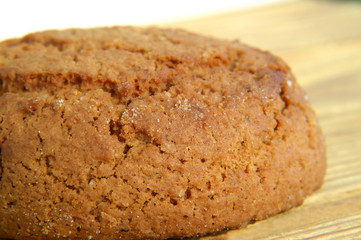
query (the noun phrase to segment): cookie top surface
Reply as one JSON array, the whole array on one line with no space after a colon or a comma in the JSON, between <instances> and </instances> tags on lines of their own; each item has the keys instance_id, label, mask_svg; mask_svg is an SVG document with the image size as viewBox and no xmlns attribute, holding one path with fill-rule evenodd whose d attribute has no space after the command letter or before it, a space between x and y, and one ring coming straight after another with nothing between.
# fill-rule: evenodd
<instances>
[{"instance_id":1,"label":"cookie top surface","mask_svg":"<svg viewBox=\"0 0 361 240\"><path fill-rule=\"evenodd\" d=\"M229 90L226 86L233 84L238 85L233 79L240 79L238 75L242 74L243 89L247 83L244 79L256 77L260 78L267 73L261 70L283 68L288 71L287 67L283 64L277 58L237 43L232 43L204 37L179 30L174 30L127 28L101 28L103 29L81 30L53 31L31 34L21 39L1 43L0 73L3 83L2 90L11 92L47 90L52 92L66 88L76 89L83 92L89 90L100 89L109 92L123 103L136 97L144 97L169 90L172 85L184 85L184 79L190 80L193 88L210 87L207 85ZM209 81L200 85L199 80ZM220 78L224 79L224 82L214 81Z\"/></svg>"},{"instance_id":2,"label":"cookie top surface","mask_svg":"<svg viewBox=\"0 0 361 240\"><path fill-rule=\"evenodd\" d=\"M314 113L303 90L298 85L288 66L279 58L236 41L232 42L202 36L177 29L114 27L110 28L76 29L35 33L19 39L8 40L0 43L0 139L1 147L0 192L0 237L24 238L92 237L100 239L123 238L154 238L183 237L208 233L235 227L278 213L301 203L303 199L321 185L325 169L325 152L324 141Z\"/></svg>"}]
</instances>

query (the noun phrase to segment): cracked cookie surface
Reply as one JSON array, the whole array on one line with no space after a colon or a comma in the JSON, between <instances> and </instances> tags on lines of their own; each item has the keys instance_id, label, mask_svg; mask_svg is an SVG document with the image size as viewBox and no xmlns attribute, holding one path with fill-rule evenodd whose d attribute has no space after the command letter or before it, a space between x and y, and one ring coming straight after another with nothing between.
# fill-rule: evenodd
<instances>
[{"instance_id":1,"label":"cracked cookie surface","mask_svg":"<svg viewBox=\"0 0 361 240\"><path fill-rule=\"evenodd\" d=\"M326 167L325 144L315 115L304 92L297 83L288 66L280 58L238 42L232 42L201 36L176 29L113 27L112 28L76 29L35 33L19 39L6 40L0 44L0 237L18 239L56 239L60 238L87 239L158 239L201 235L243 226L250 222L263 219L301 204L306 197L321 186Z\"/></svg>"}]
</instances>

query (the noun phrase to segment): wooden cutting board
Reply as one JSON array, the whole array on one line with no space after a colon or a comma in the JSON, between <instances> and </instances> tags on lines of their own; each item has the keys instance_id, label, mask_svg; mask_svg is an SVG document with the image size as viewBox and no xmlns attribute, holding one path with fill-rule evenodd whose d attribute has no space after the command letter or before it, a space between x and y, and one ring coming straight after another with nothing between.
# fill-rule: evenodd
<instances>
[{"instance_id":1,"label":"wooden cutting board","mask_svg":"<svg viewBox=\"0 0 361 240\"><path fill-rule=\"evenodd\" d=\"M161 24L166 26L179 27L195 32L232 40L237 39L254 46L268 50L282 57L292 68L299 82L306 90L318 116L327 139L328 151L328 169L323 188L306 200L302 206L263 221L250 225L246 228L232 231L220 235L207 237L209 239L361 239L361 1L292 1L261 8L236 11L211 16Z\"/></svg>"}]
</instances>

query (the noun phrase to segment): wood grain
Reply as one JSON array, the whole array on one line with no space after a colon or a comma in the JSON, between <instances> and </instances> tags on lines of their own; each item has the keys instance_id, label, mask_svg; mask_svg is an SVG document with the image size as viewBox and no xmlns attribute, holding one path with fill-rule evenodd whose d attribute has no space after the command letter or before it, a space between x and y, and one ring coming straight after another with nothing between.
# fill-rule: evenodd
<instances>
[{"instance_id":1,"label":"wood grain","mask_svg":"<svg viewBox=\"0 0 361 240\"><path fill-rule=\"evenodd\" d=\"M328 169L323 188L307 199L303 205L290 211L250 225L246 228L232 231L220 235L207 237L207 239L342 239L361 239L361 2L353 1L293 1L271 6L248 10L235 11L218 15L163 24L167 26L180 27L195 32L227 39L238 39L244 42L262 49L266 49L282 57L291 66L301 85L305 88L316 111L327 140L328 150Z\"/></svg>"}]
</instances>

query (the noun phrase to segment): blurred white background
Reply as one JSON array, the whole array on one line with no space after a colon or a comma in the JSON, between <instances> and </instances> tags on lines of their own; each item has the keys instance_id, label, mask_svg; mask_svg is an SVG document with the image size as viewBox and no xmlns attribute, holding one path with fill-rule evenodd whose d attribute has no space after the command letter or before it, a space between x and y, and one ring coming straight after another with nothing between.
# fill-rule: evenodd
<instances>
[{"instance_id":1,"label":"blurred white background","mask_svg":"<svg viewBox=\"0 0 361 240\"><path fill-rule=\"evenodd\" d=\"M82 0L66 0L60 1L38 0L5 0L0 2L0 40L16 37L20 37L27 33L49 29L60 29L74 27L88 27L118 25L154 25L161 22L178 20L186 18L192 18L197 17L245 8L251 8L263 5L271 4L287 0L226 0L208 1L186 0L179 1L163 0L154 0L150 1L142 0L119 1L113 0L90 0L86 1Z\"/></svg>"}]
</instances>

